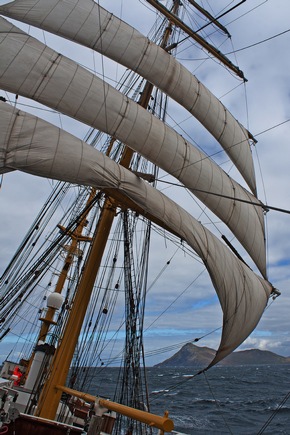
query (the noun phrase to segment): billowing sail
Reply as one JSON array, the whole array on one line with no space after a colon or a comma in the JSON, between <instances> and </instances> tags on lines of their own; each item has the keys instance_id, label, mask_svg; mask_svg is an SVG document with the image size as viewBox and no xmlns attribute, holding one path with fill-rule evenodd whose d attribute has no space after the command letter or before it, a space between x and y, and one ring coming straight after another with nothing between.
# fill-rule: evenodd
<instances>
[{"instance_id":1,"label":"billowing sail","mask_svg":"<svg viewBox=\"0 0 290 435\"><path fill-rule=\"evenodd\" d=\"M129 205L153 221L163 226L186 241L198 254L202 259L210 275L220 301L223 312L223 329L221 343L216 356L211 365L218 362L240 345L256 326L266 306L272 287L268 282L258 276L228 250L226 246L181 207L146 182L79 139L36 117L13 108L8 104L0 103L0 172L17 169L36 175L92 186L107 191L118 200L122 197L127 198Z\"/></svg>"},{"instance_id":2,"label":"billowing sail","mask_svg":"<svg viewBox=\"0 0 290 435\"><path fill-rule=\"evenodd\" d=\"M263 211L258 200L230 177L204 154L174 131L137 104L71 60L59 54L28 35L1 17L0 52L1 57L0 76L0 86L4 89L33 99L107 133L117 138L155 164L177 178L215 213L220 219L224 221L249 253L265 278L266 268Z\"/></svg>"},{"instance_id":3,"label":"billowing sail","mask_svg":"<svg viewBox=\"0 0 290 435\"><path fill-rule=\"evenodd\" d=\"M68 1L58 0L16 0L9 4L0 8L0 13L64 37L93 49L101 53L136 72L158 87L183 106L203 124L221 144L237 167L250 187L253 193L256 194L256 187L254 169L248 138L248 133L214 95L194 76L172 56L133 28L101 7L92 0L72 0Z\"/></svg>"}]
</instances>

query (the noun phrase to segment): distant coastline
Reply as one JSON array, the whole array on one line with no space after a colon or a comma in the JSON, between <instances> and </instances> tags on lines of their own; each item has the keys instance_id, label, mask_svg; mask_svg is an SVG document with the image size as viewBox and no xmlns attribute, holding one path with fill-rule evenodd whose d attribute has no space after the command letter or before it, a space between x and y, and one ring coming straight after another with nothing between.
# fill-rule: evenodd
<instances>
[{"instance_id":1,"label":"distant coastline","mask_svg":"<svg viewBox=\"0 0 290 435\"><path fill-rule=\"evenodd\" d=\"M216 351L213 349L206 347L200 347L188 342L176 353L171 357L158 364L154 365L154 367L206 367L214 358ZM263 365L290 364L290 357L284 357L269 351L265 351L257 349L249 349L251 350L238 351L234 352L219 363L217 364L220 366L256 365Z\"/></svg>"}]
</instances>

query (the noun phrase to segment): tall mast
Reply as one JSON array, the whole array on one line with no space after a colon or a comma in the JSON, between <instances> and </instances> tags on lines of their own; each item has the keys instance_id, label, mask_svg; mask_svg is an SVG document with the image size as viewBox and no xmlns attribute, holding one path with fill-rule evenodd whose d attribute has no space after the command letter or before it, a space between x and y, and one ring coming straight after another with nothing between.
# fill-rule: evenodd
<instances>
[{"instance_id":1,"label":"tall mast","mask_svg":"<svg viewBox=\"0 0 290 435\"><path fill-rule=\"evenodd\" d=\"M83 323L99 269L108 238L112 227L118 204L111 198L107 197L96 228L87 262L86 262L78 288L64 332L62 339L57 349L51 365L49 376L42 390L38 403L36 414L41 417L54 420L61 396L61 391L55 386L65 384L70 366L79 337ZM152 83L146 82L138 102L141 106L146 108L149 103L153 88ZM134 151L125 146L120 162L123 167L129 168ZM169 22L162 39L161 46L165 47L169 39L173 24ZM173 12L177 13L179 6L179 1L174 0Z\"/></svg>"},{"instance_id":2,"label":"tall mast","mask_svg":"<svg viewBox=\"0 0 290 435\"><path fill-rule=\"evenodd\" d=\"M105 202L95 233L92 244L88 260L85 266L72 307L61 342L52 361L49 378L45 384L40 396L36 414L41 417L54 420L62 392L56 389L56 385L65 385L67 376L77 343L96 278L115 215L116 205L108 198Z\"/></svg>"},{"instance_id":3,"label":"tall mast","mask_svg":"<svg viewBox=\"0 0 290 435\"><path fill-rule=\"evenodd\" d=\"M61 294L69 272L71 266L73 261L73 258L78 248L78 243L81 241L91 242L91 238L82 235L82 231L86 225L86 219L90 210L89 206L94 197L96 193L96 189L92 188L90 192L85 211L80 218L79 224L73 232L69 231L69 234L71 238L71 242L67 250L67 254L62 269L58 278L57 283L54 290L54 293ZM38 340L45 341L49 330L50 326L55 323L53 320L55 313L56 309L53 307L48 307L46 314L43 318L40 318L42 325L39 333ZM58 224L59 229L66 231L66 228L62 227Z\"/></svg>"}]
</instances>

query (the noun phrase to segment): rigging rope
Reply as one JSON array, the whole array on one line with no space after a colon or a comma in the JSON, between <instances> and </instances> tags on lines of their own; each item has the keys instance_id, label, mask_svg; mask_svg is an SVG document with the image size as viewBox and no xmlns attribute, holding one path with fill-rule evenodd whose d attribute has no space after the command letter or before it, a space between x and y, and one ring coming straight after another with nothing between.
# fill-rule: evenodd
<instances>
[{"instance_id":1,"label":"rigging rope","mask_svg":"<svg viewBox=\"0 0 290 435\"><path fill-rule=\"evenodd\" d=\"M257 435L261 435L266 429L270 424L274 418L277 414L278 412L283 406L286 403L290 396L290 392L288 392L277 407L275 411L274 411L270 417L262 427L258 433L257 434Z\"/></svg>"},{"instance_id":2,"label":"rigging rope","mask_svg":"<svg viewBox=\"0 0 290 435\"><path fill-rule=\"evenodd\" d=\"M286 30L281 32L265 39L247 46L243 47L239 49L237 49L233 51L226 53L227 55L235 53L251 48L269 41L285 34L289 32L290 32L290 29L288 29Z\"/></svg>"},{"instance_id":3,"label":"rigging rope","mask_svg":"<svg viewBox=\"0 0 290 435\"><path fill-rule=\"evenodd\" d=\"M207 377L206 372L203 372L204 376L205 379L208 386L210 392L219 411L221 411L221 407L220 407L219 403L214 394L213 390ZM221 412L221 416L223 420L225 425L228 429L231 434L233 435L233 433L230 428L227 421L226 420L222 412Z\"/></svg>"},{"instance_id":4,"label":"rigging rope","mask_svg":"<svg viewBox=\"0 0 290 435\"><path fill-rule=\"evenodd\" d=\"M200 276L204 273L205 269L203 270L202 270L192 282L171 302L155 319L145 330L145 332L152 327L152 325L156 323L157 319L158 321L162 315L169 310L184 293L193 285Z\"/></svg>"},{"instance_id":5,"label":"rigging rope","mask_svg":"<svg viewBox=\"0 0 290 435\"><path fill-rule=\"evenodd\" d=\"M222 13L216 17L214 17L215 22L216 21L218 20L229 13L230 12L238 7L243 3L247 1L248 0L242 0L237 4L235 5L231 8ZM197 33L199 32L210 25L214 23L213 19L212 21L211 19L210 21L200 28L193 33ZM191 38L190 34L189 36L185 37L174 44L175 48L178 45Z\"/></svg>"},{"instance_id":6,"label":"rigging rope","mask_svg":"<svg viewBox=\"0 0 290 435\"><path fill-rule=\"evenodd\" d=\"M240 198L234 198L230 196L219 194L217 194L213 192L192 188L192 190L217 196L245 203L247 203L254 206L262 207L265 211L266 212L269 210L277 211L283 213L290 214L290 210L276 207L261 203L254 203L250 201L244 200ZM165 184L173 185L173 186L185 188L186 187L182 185L177 183L169 182L159 179L159 181Z\"/></svg>"}]
</instances>

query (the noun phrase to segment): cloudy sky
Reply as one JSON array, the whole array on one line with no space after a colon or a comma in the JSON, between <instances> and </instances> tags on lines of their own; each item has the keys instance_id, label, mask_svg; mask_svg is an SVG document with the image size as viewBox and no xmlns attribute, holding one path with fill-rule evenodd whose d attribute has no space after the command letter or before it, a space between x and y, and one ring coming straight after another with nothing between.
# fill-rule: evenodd
<instances>
[{"instance_id":1,"label":"cloudy sky","mask_svg":"<svg viewBox=\"0 0 290 435\"><path fill-rule=\"evenodd\" d=\"M230 110L241 123L246 126L258 141L253 151L260 199L270 206L288 210L290 206L289 142L290 130L290 87L289 83L290 59L289 53L290 35L290 5L288 0L248 0L238 8L224 16L221 20L232 36L231 40L216 34L210 35L210 39L220 44L219 49L229 57L243 72L248 81L243 83L215 61L207 60L207 54L195 46L189 56L187 50L180 50L177 56ZM218 347L222 317L220 307L205 270L198 260L164 241L153 241L153 248L145 328L146 347L149 351L174 345L175 349L148 359L148 364L153 364L171 355L181 344L198 337L204 337L198 344L214 348ZM256 329L239 349L255 348L269 350L285 356L290 356L290 279L289 274L290 252L290 237L289 214L270 210L266 216L268 268L269 281L283 294L269 305L260 323ZM2 272L52 188L53 182L18 173L4 174L0 194L0 272ZM156 15L145 1L111 1L102 2L104 6L147 35L151 28L150 19ZM216 145L206 132L175 104L169 103L173 116L167 121L210 154L215 152ZM173 188L160 182L159 188L182 203L184 207L192 207L190 196L179 188ZM216 0L201 3L216 16L239 2ZM88 127L74 126L65 118L57 116L50 121L67 129L73 129L74 134L83 137ZM82 63L91 62L91 52L82 50ZM204 214L194 216L207 224L210 230L213 226ZM76 55L76 49L71 50L65 43L61 49L67 54ZM108 63L104 74L120 74ZM47 45L55 43L54 38L46 36ZM163 269L162 277L154 281ZM228 170L230 166L225 162L224 169Z\"/></svg>"}]
</instances>

